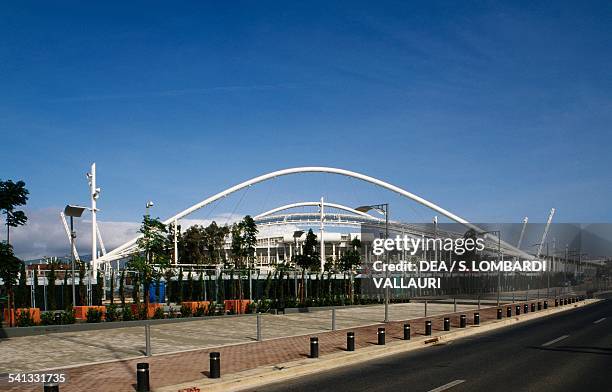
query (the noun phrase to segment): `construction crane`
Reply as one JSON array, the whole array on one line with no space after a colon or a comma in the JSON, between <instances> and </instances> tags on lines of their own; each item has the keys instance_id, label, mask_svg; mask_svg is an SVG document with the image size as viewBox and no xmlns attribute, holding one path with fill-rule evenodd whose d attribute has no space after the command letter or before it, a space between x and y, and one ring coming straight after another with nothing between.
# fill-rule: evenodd
<instances>
[{"instance_id":1,"label":"construction crane","mask_svg":"<svg viewBox=\"0 0 612 392\"><path fill-rule=\"evenodd\" d=\"M545 243L549 228L552 220L555 213L555 208L551 208L549 216L544 230L542 238L539 244L538 249L536 256L536 259L539 259L541 254L544 243Z\"/></svg>"},{"instance_id":2,"label":"construction crane","mask_svg":"<svg viewBox=\"0 0 612 392\"><path fill-rule=\"evenodd\" d=\"M522 228L518 242L517 247L519 249L521 249L521 246L528 221L528 217L525 217L523 220L523 224Z\"/></svg>"}]
</instances>

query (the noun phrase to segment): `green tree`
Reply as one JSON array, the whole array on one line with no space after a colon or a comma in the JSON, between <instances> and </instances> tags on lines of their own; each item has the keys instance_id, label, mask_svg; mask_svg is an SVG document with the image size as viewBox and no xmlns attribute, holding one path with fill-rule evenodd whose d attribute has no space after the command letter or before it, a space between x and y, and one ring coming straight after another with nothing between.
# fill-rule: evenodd
<instances>
[{"instance_id":1,"label":"green tree","mask_svg":"<svg viewBox=\"0 0 612 392\"><path fill-rule=\"evenodd\" d=\"M103 271L99 270L98 269L97 279L96 277L95 300L95 304L99 306L103 304L102 303L104 295L104 280L103 282L104 276Z\"/></svg>"},{"instance_id":2,"label":"green tree","mask_svg":"<svg viewBox=\"0 0 612 392\"><path fill-rule=\"evenodd\" d=\"M221 253L223 250L226 236L231 232L227 226L218 226L214 220L211 224L204 229L204 242L207 253L209 263L218 264L221 260Z\"/></svg>"},{"instance_id":3,"label":"green tree","mask_svg":"<svg viewBox=\"0 0 612 392\"><path fill-rule=\"evenodd\" d=\"M56 292L55 288L56 288L55 282L56 278L56 262L52 261L50 263L50 268L49 273L47 277L48 282L47 293L47 305L50 310L56 310L57 306L56 305Z\"/></svg>"},{"instance_id":4,"label":"green tree","mask_svg":"<svg viewBox=\"0 0 612 392\"><path fill-rule=\"evenodd\" d=\"M62 304L64 310L68 309L69 305L67 304L71 304L70 306L75 306L72 303L71 288L71 287L68 283L68 269L64 269L64 276L62 290L63 294L62 295L63 300Z\"/></svg>"},{"instance_id":5,"label":"green tree","mask_svg":"<svg viewBox=\"0 0 612 392\"><path fill-rule=\"evenodd\" d=\"M132 257L128 263L130 268L138 272L140 282L143 284L144 305L148 308L149 300L149 293L150 285L156 277L165 268L169 265L168 250L169 245L167 236L168 232L166 225L157 218L150 218L147 214L143 218L143 222L139 231L142 235L137 242L138 247L141 253Z\"/></svg>"},{"instance_id":6,"label":"green tree","mask_svg":"<svg viewBox=\"0 0 612 392\"><path fill-rule=\"evenodd\" d=\"M175 298L173 298L174 294L172 290L171 282L172 276L173 278L174 273L172 269L169 268L165 270L164 276L166 284L166 291L167 303L169 306L170 302Z\"/></svg>"},{"instance_id":7,"label":"green tree","mask_svg":"<svg viewBox=\"0 0 612 392\"><path fill-rule=\"evenodd\" d=\"M187 277L187 299L188 301L192 301L193 299L194 287L194 283L192 273L190 270Z\"/></svg>"},{"instance_id":8,"label":"green tree","mask_svg":"<svg viewBox=\"0 0 612 392\"><path fill-rule=\"evenodd\" d=\"M304 302L304 294L305 276L306 270L317 270L320 266L319 254L317 251L317 243L316 236L311 229L309 229L303 247L302 253L294 256L294 261L296 265L302 269L302 282L300 292L301 301Z\"/></svg>"},{"instance_id":9,"label":"green tree","mask_svg":"<svg viewBox=\"0 0 612 392\"><path fill-rule=\"evenodd\" d=\"M115 278L115 274L114 270L111 271L110 284L110 304L113 305L114 303L114 296Z\"/></svg>"},{"instance_id":10,"label":"green tree","mask_svg":"<svg viewBox=\"0 0 612 392\"><path fill-rule=\"evenodd\" d=\"M183 271L180 267L177 279L177 284L178 288L177 299L178 303L181 303L183 300L183 291L184 293L183 284Z\"/></svg>"},{"instance_id":11,"label":"green tree","mask_svg":"<svg viewBox=\"0 0 612 392\"><path fill-rule=\"evenodd\" d=\"M7 227L7 238L6 242L10 245L10 227L15 227L26 224L27 217L23 211L15 210L15 208L26 204L29 192L25 187L25 183L22 181L17 181L16 183L11 180L4 181L0 180L0 210L5 216L5 223Z\"/></svg>"},{"instance_id":12,"label":"green tree","mask_svg":"<svg viewBox=\"0 0 612 392\"><path fill-rule=\"evenodd\" d=\"M41 303L40 299L42 296L42 291L39 286L38 274L38 270L34 268L33 273L33 289L35 302L37 306L37 307L41 308ZM34 304L31 305L34 306Z\"/></svg>"},{"instance_id":13,"label":"green tree","mask_svg":"<svg viewBox=\"0 0 612 392\"><path fill-rule=\"evenodd\" d=\"M18 285L15 298L16 306L21 308L25 307L29 307L29 295L27 287L27 274L26 270L25 263L21 263L20 268Z\"/></svg>"},{"instance_id":14,"label":"green tree","mask_svg":"<svg viewBox=\"0 0 612 392\"><path fill-rule=\"evenodd\" d=\"M12 315L15 309L14 302L14 291L13 289L16 284L22 262L15 256L14 256L12 247L8 242L6 243L0 242L0 277L3 281L7 292L8 308ZM13 327L13 317L9 317L9 326Z\"/></svg>"},{"instance_id":15,"label":"green tree","mask_svg":"<svg viewBox=\"0 0 612 392\"><path fill-rule=\"evenodd\" d=\"M125 308L125 269L122 269L120 277L119 286L119 295L122 308Z\"/></svg>"},{"instance_id":16,"label":"green tree","mask_svg":"<svg viewBox=\"0 0 612 392\"><path fill-rule=\"evenodd\" d=\"M351 247L344 253L340 259L340 268L344 271L348 271L350 275L349 292L350 299L352 304L354 298L354 276L355 268L360 265L361 261L361 255L360 251L361 247L361 242L358 238L354 238L350 243Z\"/></svg>"},{"instance_id":17,"label":"green tree","mask_svg":"<svg viewBox=\"0 0 612 392\"><path fill-rule=\"evenodd\" d=\"M181 238L180 245L180 255L179 259L181 263L188 264L200 264L204 263L206 255L206 233L204 228L199 225L195 225L188 228L185 233Z\"/></svg>"},{"instance_id":18,"label":"green tree","mask_svg":"<svg viewBox=\"0 0 612 392\"><path fill-rule=\"evenodd\" d=\"M205 272L201 271L199 276L198 283L198 291L197 300L199 301L203 300L204 286L204 277L203 279L204 273Z\"/></svg>"},{"instance_id":19,"label":"green tree","mask_svg":"<svg viewBox=\"0 0 612 392\"><path fill-rule=\"evenodd\" d=\"M80 261L78 261L79 267L79 283L78 287L79 291L79 299L80 303L78 303L82 306L85 304L86 290L84 283L85 279L85 266L84 262Z\"/></svg>"}]
</instances>

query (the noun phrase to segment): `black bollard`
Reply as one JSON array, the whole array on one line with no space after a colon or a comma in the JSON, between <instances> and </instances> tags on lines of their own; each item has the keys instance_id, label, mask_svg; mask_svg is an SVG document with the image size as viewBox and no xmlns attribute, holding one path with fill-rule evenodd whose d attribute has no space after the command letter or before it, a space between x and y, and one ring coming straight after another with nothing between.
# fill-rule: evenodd
<instances>
[{"instance_id":1,"label":"black bollard","mask_svg":"<svg viewBox=\"0 0 612 392\"><path fill-rule=\"evenodd\" d=\"M406 340L410 340L410 336L411 332L410 328L410 324L404 324L403 329L403 339Z\"/></svg>"},{"instance_id":2,"label":"black bollard","mask_svg":"<svg viewBox=\"0 0 612 392\"><path fill-rule=\"evenodd\" d=\"M563 301L564 305L568 305L568 299L566 298L565 297Z\"/></svg>"},{"instance_id":3,"label":"black bollard","mask_svg":"<svg viewBox=\"0 0 612 392\"><path fill-rule=\"evenodd\" d=\"M544 301L544 309L548 309L548 302L546 301Z\"/></svg>"},{"instance_id":4,"label":"black bollard","mask_svg":"<svg viewBox=\"0 0 612 392\"><path fill-rule=\"evenodd\" d=\"M480 316L479 312L475 312L474 315L474 325L479 325L480 323Z\"/></svg>"},{"instance_id":5,"label":"black bollard","mask_svg":"<svg viewBox=\"0 0 612 392\"><path fill-rule=\"evenodd\" d=\"M520 315L521 311L520 305L516 305L515 310L515 315L518 315L516 316Z\"/></svg>"},{"instance_id":6,"label":"black bollard","mask_svg":"<svg viewBox=\"0 0 612 392\"><path fill-rule=\"evenodd\" d=\"M531 312L535 312L536 310L536 305L535 303L531 303Z\"/></svg>"},{"instance_id":7,"label":"black bollard","mask_svg":"<svg viewBox=\"0 0 612 392\"><path fill-rule=\"evenodd\" d=\"M149 363L137 363L137 392L150 392L149 375Z\"/></svg>"},{"instance_id":8,"label":"black bollard","mask_svg":"<svg viewBox=\"0 0 612 392\"><path fill-rule=\"evenodd\" d=\"M497 310L497 319L500 320L502 319L502 310L503 309L499 308Z\"/></svg>"},{"instance_id":9,"label":"black bollard","mask_svg":"<svg viewBox=\"0 0 612 392\"><path fill-rule=\"evenodd\" d=\"M355 336L354 332L347 332L347 351L355 351Z\"/></svg>"},{"instance_id":10,"label":"black bollard","mask_svg":"<svg viewBox=\"0 0 612 392\"><path fill-rule=\"evenodd\" d=\"M446 317L444 319L444 331L450 331L450 318Z\"/></svg>"},{"instance_id":11,"label":"black bollard","mask_svg":"<svg viewBox=\"0 0 612 392\"><path fill-rule=\"evenodd\" d=\"M432 324L430 320L427 320L425 324L425 335L429 335L428 336L432 334Z\"/></svg>"},{"instance_id":12,"label":"black bollard","mask_svg":"<svg viewBox=\"0 0 612 392\"><path fill-rule=\"evenodd\" d=\"M377 333L377 344L380 345L385 345L385 328L383 327L379 327Z\"/></svg>"},{"instance_id":13,"label":"black bollard","mask_svg":"<svg viewBox=\"0 0 612 392\"><path fill-rule=\"evenodd\" d=\"M48 383L44 383L44 392L59 392L59 385L58 383L50 382Z\"/></svg>"},{"instance_id":14,"label":"black bollard","mask_svg":"<svg viewBox=\"0 0 612 392\"><path fill-rule=\"evenodd\" d=\"M213 378L220 378L220 353L218 352L211 352L209 355L210 368L209 370L210 376L208 377Z\"/></svg>"},{"instance_id":15,"label":"black bollard","mask_svg":"<svg viewBox=\"0 0 612 392\"><path fill-rule=\"evenodd\" d=\"M555 299L555 307L558 307L559 305L559 300L557 299Z\"/></svg>"},{"instance_id":16,"label":"black bollard","mask_svg":"<svg viewBox=\"0 0 612 392\"><path fill-rule=\"evenodd\" d=\"M538 311L542 310L542 304L543 303L539 302L537 304L537 309Z\"/></svg>"},{"instance_id":17,"label":"black bollard","mask_svg":"<svg viewBox=\"0 0 612 392\"><path fill-rule=\"evenodd\" d=\"M529 306L528 304L524 304L523 309L524 314L527 314L529 311Z\"/></svg>"},{"instance_id":18,"label":"black bollard","mask_svg":"<svg viewBox=\"0 0 612 392\"><path fill-rule=\"evenodd\" d=\"M506 310L507 310L507 316L508 318L512 316L512 307L510 306L508 306Z\"/></svg>"},{"instance_id":19,"label":"black bollard","mask_svg":"<svg viewBox=\"0 0 612 392\"><path fill-rule=\"evenodd\" d=\"M319 352L318 337L311 337L310 340L310 358L318 358L319 356Z\"/></svg>"},{"instance_id":20,"label":"black bollard","mask_svg":"<svg viewBox=\"0 0 612 392\"><path fill-rule=\"evenodd\" d=\"M460 328L466 328L466 327L467 321L466 323L467 318L466 315L462 315L464 314L460 315Z\"/></svg>"}]
</instances>

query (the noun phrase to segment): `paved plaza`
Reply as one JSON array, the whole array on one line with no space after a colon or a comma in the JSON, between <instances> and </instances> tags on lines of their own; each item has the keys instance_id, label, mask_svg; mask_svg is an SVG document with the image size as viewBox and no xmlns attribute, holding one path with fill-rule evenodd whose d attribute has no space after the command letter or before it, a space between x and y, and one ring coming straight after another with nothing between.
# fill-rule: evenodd
<instances>
[{"instance_id":1,"label":"paved plaza","mask_svg":"<svg viewBox=\"0 0 612 392\"><path fill-rule=\"evenodd\" d=\"M142 356L145 349L144 326L64 333L1 339L0 346L3 354L0 358L0 373L31 371ZM204 319L186 322L151 325L151 341L153 355L253 342L256 338L256 318L253 314L244 316ZM284 315L263 314L262 338L266 339L311 334L331 330L331 310L320 310L307 313L296 313ZM384 318L384 305L346 308L337 308L336 313L336 328L343 329L380 323ZM406 320L424 316L424 303L390 304L390 320ZM430 316L453 312L453 304L429 303L426 311ZM457 304L457 311L475 309L477 305L463 305Z\"/></svg>"}]
</instances>

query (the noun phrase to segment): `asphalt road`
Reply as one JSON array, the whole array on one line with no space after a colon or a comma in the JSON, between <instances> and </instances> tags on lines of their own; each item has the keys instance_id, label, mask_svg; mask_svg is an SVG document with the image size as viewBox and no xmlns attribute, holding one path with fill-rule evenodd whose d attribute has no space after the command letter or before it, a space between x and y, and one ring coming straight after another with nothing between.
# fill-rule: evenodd
<instances>
[{"instance_id":1,"label":"asphalt road","mask_svg":"<svg viewBox=\"0 0 612 392\"><path fill-rule=\"evenodd\" d=\"M454 392L471 391L612 391L612 300L607 300L599 303L475 336L406 353L366 362L357 365L255 389L259 391L334 391L436 391L448 390Z\"/></svg>"}]
</instances>

